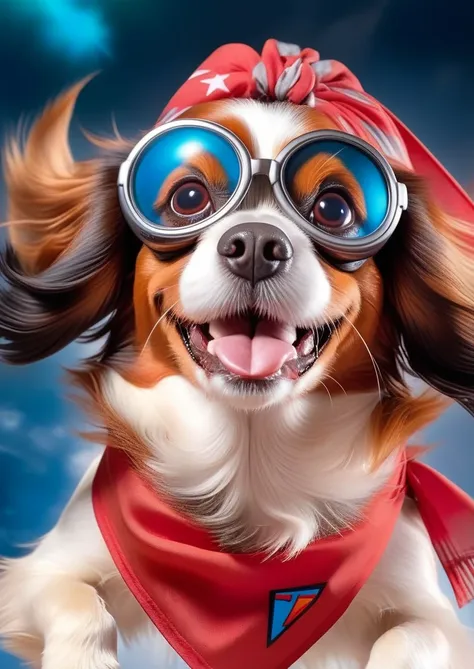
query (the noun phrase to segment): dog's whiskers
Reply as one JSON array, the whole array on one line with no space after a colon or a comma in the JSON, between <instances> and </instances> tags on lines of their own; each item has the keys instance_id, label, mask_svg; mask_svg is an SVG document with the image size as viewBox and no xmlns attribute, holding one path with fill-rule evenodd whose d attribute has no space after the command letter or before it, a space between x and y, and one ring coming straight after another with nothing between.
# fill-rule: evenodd
<instances>
[{"instance_id":1,"label":"dog's whiskers","mask_svg":"<svg viewBox=\"0 0 474 669\"><path fill-rule=\"evenodd\" d=\"M382 392L381 385L383 382L382 375L379 366L372 353L367 343L364 338L354 324L343 314L342 317L353 329L360 339L366 349L371 361L374 370L377 383L379 399L381 402L382 398Z\"/></svg>"},{"instance_id":2,"label":"dog's whiskers","mask_svg":"<svg viewBox=\"0 0 474 669\"><path fill-rule=\"evenodd\" d=\"M159 318L155 323L148 336L141 350L139 355L142 355L147 347L155 330L171 310L177 305L179 300L176 300Z\"/></svg>"},{"instance_id":3,"label":"dog's whiskers","mask_svg":"<svg viewBox=\"0 0 474 669\"><path fill-rule=\"evenodd\" d=\"M328 316L326 320L329 321L332 327L332 330L339 342L340 342L340 335L339 330L333 318Z\"/></svg>"},{"instance_id":4,"label":"dog's whiskers","mask_svg":"<svg viewBox=\"0 0 474 669\"><path fill-rule=\"evenodd\" d=\"M341 388L341 389L346 396L347 396L347 392L340 382L339 382L332 376L328 374L326 374L326 378L332 381Z\"/></svg>"},{"instance_id":5,"label":"dog's whiskers","mask_svg":"<svg viewBox=\"0 0 474 669\"><path fill-rule=\"evenodd\" d=\"M170 285L160 289L158 292L159 293L163 293L174 288L178 287L180 285L177 283Z\"/></svg>"},{"instance_id":6,"label":"dog's whiskers","mask_svg":"<svg viewBox=\"0 0 474 669\"><path fill-rule=\"evenodd\" d=\"M328 388L321 379L320 382L322 386L323 386L328 394L330 401L331 405L331 409L333 406L333 399L331 394Z\"/></svg>"}]
</instances>

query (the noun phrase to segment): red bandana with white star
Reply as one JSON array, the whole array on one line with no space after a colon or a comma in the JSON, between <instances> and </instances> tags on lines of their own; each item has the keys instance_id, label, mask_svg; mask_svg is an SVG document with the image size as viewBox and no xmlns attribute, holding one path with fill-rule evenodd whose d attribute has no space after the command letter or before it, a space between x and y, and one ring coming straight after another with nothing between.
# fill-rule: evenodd
<instances>
[{"instance_id":1,"label":"red bandana with white star","mask_svg":"<svg viewBox=\"0 0 474 669\"><path fill-rule=\"evenodd\" d=\"M209 532L179 512L154 489L150 481L136 471L125 453L110 447L105 452L93 483L93 505L99 527L116 566L126 584L156 627L191 669L287 669L318 641L339 619L370 576L389 542L407 491L415 498L422 518L454 588L459 603L464 604L474 597L474 535L473 526L474 502L441 475L420 462L408 461L403 453L392 477L367 505L360 520L342 533L315 541L293 559L285 560L281 554L268 558L260 554L230 554L219 549Z\"/></svg>"},{"instance_id":2,"label":"red bandana with white star","mask_svg":"<svg viewBox=\"0 0 474 669\"><path fill-rule=\"evenodd\" d=\"M209 56L178 90L168 103L158 120L158 125L176 119L181 113L200 103L228 98L251 98L269 101L287 101L316 108L325 114L342 130L368 141L394 164L407 168L424 177L431 186L433 198L447 214L474 223L474 204L461 187L429 151L398 118L364 90L358 80L346 66L336 60L321 60L317 51L270 39L265 43L261 55L245 44L228 44L219 48Z\"/></svg>"}]
</instances>

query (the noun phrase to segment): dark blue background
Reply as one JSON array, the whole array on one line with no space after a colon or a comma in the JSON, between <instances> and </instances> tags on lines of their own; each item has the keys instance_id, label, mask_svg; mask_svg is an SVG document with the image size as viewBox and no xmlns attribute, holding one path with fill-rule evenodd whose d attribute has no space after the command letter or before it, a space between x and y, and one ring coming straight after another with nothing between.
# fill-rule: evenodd
<instances>
[{"instance_id":1,"label":"dark blue background","mask_svg":"<svg viewBox=\"0 0 474 669\"><path fill-rule=\"evenodd\" d=\"M369 92L381 100L405 121L468 189L474 182L474 45L474 4L461 0L345 0L296 3L240 0L235 3L140 0L118 2L111 0L0 0L0 127L3 134L15 127L20 117L37 113L46 101L72 82L99 68L102 73L89 84L80 98L71 136L74 153L81 158L91 151L80 133L80 126L99 133L111 133L113 113L122 134L132 136L150 127L173 92L214 48L225 42L244 41L259 49L268 36L318 49L323 58L335 58L351 66ZM72 365L82 351L76 344L53 358L25 369L0 367L0 554L12 556L22 553L19 545L33 540L51 527L94 450L74 435L74 428L83 426L83 419L65 399L66 392L61 380L61 365ZM427 431L425 438L440 444L430 461L474 495L474 421L455 407ZM123 669L161 667L163 660L151 661L147 644L123 654ZM18 661L0 653L0 669L18 669ZM474 610L471 606L462 613L465 621L474 624ZM0 180L0 213L5 216L3 187Z\"/></svg>"}]
</instances>

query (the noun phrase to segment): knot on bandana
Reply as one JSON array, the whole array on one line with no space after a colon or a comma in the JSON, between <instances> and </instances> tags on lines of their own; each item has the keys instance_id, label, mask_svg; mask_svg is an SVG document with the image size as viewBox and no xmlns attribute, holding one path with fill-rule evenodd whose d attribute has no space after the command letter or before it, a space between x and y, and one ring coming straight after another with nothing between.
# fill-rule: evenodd
<instances>
[{"instance_id":1,"label":"knot on bandana","mask_svg":"<svg viewBox=\"0 0 474 669\"><path fill-rule=\"evenodd\" d=\"M270 39L264 45L261 55L249 46L242 44L227 44L214 51L189 77L168 103L158 120L158 125L174 120L190 108L201 103L233 98L251 98L269 102L282 101L315 108L325 115L341 130L367 141L394 165L412 171L425 178L431 187L433 198L446 213L468 222L474 222L474 203L459 185L428 150L398 118L365 91L357 78L346 66L336 60L321 60L318 51Z\"/></svg>"},{"instance_id":2,"label":"knot on bandana","mask_svg":"<svg viewBox=\"0 0 474 669\"><path fill-rule=\"evenodd\" d=\"M301 49L296 45L288 44L269 39L264 46L261 58L252 71L253 80L257 94L264 98L279 101L287 100L296 104L305 103L309 97L318 86L320 81L317 70L319 62L319 53L312 49Z\"/></svg>"},{"instance_id":3,"label":"knot on bandana","mask_svg":"<svg viewBox=\"0 0 474 669\"><path fill-rule=\"evenodd\" d=\"M260 60L251 71L257 95L270 100L281 101L287 100L296 104L307 104L314 107L318 99L321 101L330 98L330 90L349 89L363 93L362 86L356 77L341 63L331 60L320 60L319 52L313 49L307 48L301 50L299 46L282 42L272 39L265 43Z\"/></svg>"}]
</instances>

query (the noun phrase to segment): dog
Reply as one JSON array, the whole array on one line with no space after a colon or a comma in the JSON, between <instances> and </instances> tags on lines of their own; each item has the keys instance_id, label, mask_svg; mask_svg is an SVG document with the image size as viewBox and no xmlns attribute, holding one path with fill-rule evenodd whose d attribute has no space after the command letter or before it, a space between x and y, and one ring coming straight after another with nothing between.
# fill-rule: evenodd
<instances>
[{"instance_id":1,"label":"dog","mask_svg":"<svg viewBox=\"0 0 474 669\"><path fill-rule=\"evenodd\" d=\"M3 360L23 365L53 354L81 336L101 343L101 351L69 375L88 417L100 427L90 438L126 455L153 496L162 496L230 556L262 554L269 560L283 551L288 564L315 542L346 534L362 519L367 505L393 477L408 441L454 400L473 411L474 295L473 233L468 221L445 212L434 197L428 179L405 166L402 154L386 161L400 187L399 220L381 246L361 259L355 251L358 237L344 257L345 235L332 233L368 216L367 195L336 151L298 169L291 193L275 194L272 161L300 139L343 136L350 145L350 127L342 126L313 99L295 103L290 94L301 83L308 60L313 72L321 74L325 64L273 41L271 47L296 82L271 100L268 78L265 96L233 95L225 68L213 76L208 62L187 81L189 85L201 84L205 100L164 113L152 141L183 123L207 133L217 126L219 138L247 148L253 179L237 205L227 211L221 167L211 156L202 156L184 180L163 183L150 205L169 238L155 241L126 206L123 167L136 144L122 138L89 138L101 148L99 157L75 162L68 146L68 127L83 81L52 102L34 124L23 147L12 139L5 153L5 174L9 205L9 239L0 261L5 284L0 311ZM0 583L0 633L7 649L33 666L45 669L118 669L117 633L128 642L144 634L159 634L128 585L110 552L94 511L93 488L101 460L96 459L85 474L56 525L26 556L4 562ZM345 611L292 666L310 669L467 669L472 665L473 643L438 584L436 556L415 499L407 494L379 559ZM182 232L189 216L197 226L219 213L219 217L191 240ZM251 655L245 663L235 659L225 666L288 667L283 662L265 665ZM407 378L407 372L431 387L420 393ZM298 215L282 202L300 197ZM324 230L320 242L308 225ZM367 160L372 160L370 148L362 147Z\"/></svg>"}]
</instances>

